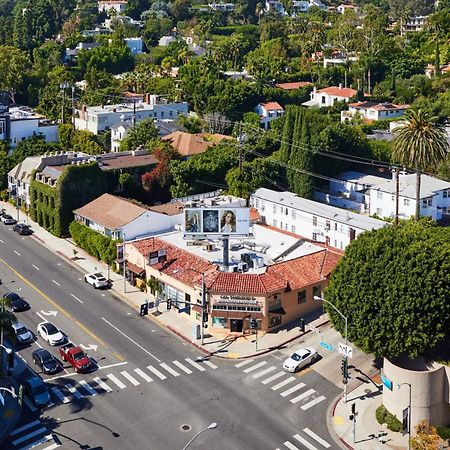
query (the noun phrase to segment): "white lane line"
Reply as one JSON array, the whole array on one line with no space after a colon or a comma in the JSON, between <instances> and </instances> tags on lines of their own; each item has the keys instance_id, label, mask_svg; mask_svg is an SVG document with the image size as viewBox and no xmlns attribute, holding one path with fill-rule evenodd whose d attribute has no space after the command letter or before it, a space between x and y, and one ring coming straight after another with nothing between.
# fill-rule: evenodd
<instances>
[{"instance_id":1,"label":"white lane line","mask_svg":"<svg viewBox=\"0 0 450 450\"><path fill-rule=\"evenodd\" d=\"M245 360L235 365L236 368L240 368L254 361L253 359L247 359L249 360Z\"/></svg>"},{"instance_id":2,"label":"white lane line","mask_svg":"<svg viewBox=\"0 0 450 450\"><path fill-rule=\"evenodd\" d=\"M28 398L29 397L24 396L24 402L26 405L30 410L30 411L35 412L39 409L37 408L36 408Z\"/></svg>"},{"instance_id":3,"label":"white lane line","mask_svg":"<svg viewBox=\"0 0 450 450\"><path fill-rule=\"evenodd\" d=\"M285 391L284 391L279 394L283 397L285 397L298 390L303 388L305 385L304 383L300 383L290 388Z\"/></svg>"},{"instance_id":4,"label":"white lane line","mask_svg":"<svg viewBox=\"0 0 450 450\"><path fill-rule=\"evenodd\" d=\"M28 429L33 427L38 424L40 424L40 422L39 420L35 420L25 425L15 429L9 434L12 436L14 436Z\"/></svg>"},{"instance_id":5,"label":"white lane line","mask_svg":"<svg viewBox=\"0 0 450 450\"><path fill-rule=\"evenodd\" d=\"M69 403L70 401L68 397L64 395L64 394L61 390L56 387L52 387L51 390L63 403Z\"/></svg>"},{"instance_id":6,"label":"white lane line","mask_svg":"<svg viewBox=\"0 0 450 450\"><path fill-rule=\"evenodd\" d=\"M296 439L309 450L319 450L315 446L311 444L299 435L297 434L293 436Z\"/></svg>"},{"instance_id":7,"label":"white lane line","mask_svg":"<svg viewBox=\"0 0 450 450\"><path fill-rule=\"evenodd\" d=\"M4 241L0 239L0 242L3 243L4 243Z\"/></svg>"},{"instance_id":8,"label":"white lane line","mask_svg":"<svg viewBox=\"0 0 450 450\"><path fill-rule=\"evenodd\" d=\"M49 435L43 437L43 438L31 443L32 444L28 444L24 447L22 447L18 450L29 450L39 445L41 445L53 439L53 435L51 434ZM60 445L55 443L50 446L46 447L42 450L50 450L58 447ZM54 446L56 445L57 447Z\"/></svg>"},{"instance_id":9,"label":"white lane line","mask_svg":"<svg viewBox=\"0 0 450 450\"><path fill-rule=\"evenodd\" d=\"M210 361L208 360L203 360L203 363L208 366L212 368L212 369L216 369L219 367Z\"/></svg>"},{"instance_id":10,"label":"white lane line","mask_svg":"<svg viewBox=\"0 0 450 450\"><path fill-rule=\"evenodd\" d=\"M290 377L273 386L271 389L275 391L289 383L297 379L294 377Z\"/></svg>"},{"instance_id":11,"label":"white lane line","mask_svg":"<svg viewBox=\"0 0 450 450\"><path fill-rule=\"evenodd\" d=\"M161 363L160 366L161 367L167 371L172 375L176 377L179 376L179 373L177 372L165 363Z\"/></svg>"},{"instance_id":12,"label":"white lane line","mask_svg":"<svg viewBox=\"0 0 450 450\"><path fill-rule=\"evenodd\" d=\"M328 448L332 445L329 444L323 439L308 428L304 428L303 431L320 444L324 447L327 448Z\"/></svg>"},{"instance_id":13,"label":"white lane line","mask_svg":"<svg viewBox=\"0 0 450 450\"><path fill-rule=\"evenodd\" d=\"M60 286L60 284L56 281L52 279L52 282L58 286Z\"/></svg>"},{"instance_id":14,"label":"white lane line","mask_svg":"<svg viewBox=\"0 0 450 450\"><path fill-rule=\"evenodd\" d=\"M15 446L32 438L46 432L48 430L44 427L43 427L34 431L11 442L11 444Z\"/></svg>"},{"instance_id":15,"label":"white lane line","mask_svg":"<svg viewBox=\"0 0 450 450\"><path fill-rule=\"evenodd\" d=\"M167 377L162 373L158 370L152 366L147 366L147 369L153 373L162 380L166 379Z\"/></svg>"},{"instance_id":16,"label":"white lane line","mask_svg":"<svg viewBox=\"0 0 450 450\"><path fill-rule=\"evenodd\" d=\"M284 445L291 450L300 450L299 448L292 444L288 441L284 442Z\"/></svg>"},{"instance_id":17,"label":"white lane line","mask_svg":"<svg viewBox=\"0 0 450 450\"><path fill-rule=\"evenodd\" d=\"M177 366L178 368L182 370L186 373L188 374L192 374L193 372L188 368L184 366L184 365L177 361L173 361L173 364Z\"/></svg>"},{"instance_id":18,"label":"white lane line","mask_svg":"<svg viewBox=\"0 0 450 450\"><path fill-rule=\"evenodd\" d=\"M65 386L70 393L72 393L72 394L75 398L80 399L84 398L84 396L78 392L74 386L68 383L69 384L65 384Z\"/></svg>"},{"instance_id":19,"label":"white lane line","mask_svg":"<svg viewBox=\"0 0 450 450\"><path fill-rule=\"evenodd\" d=\"M106 369L119 366L128 364L129 363L125 361L123 362L116 363L109 365L103 366L99 366L98 369Z\"/></svg>"},{"instance_id":20,"label":"white lane line","mask_svg":"<svg viewBox=\"0 0 450 450\"><path fill-rule=\"evenodd\" d=\"M14 253L15 253L19 256L21 256L21 254L15 250L14 249Z\"/></svg>"},{"instance_id":21,"label":"white lane line","mask_svg":"<svg viewBox=\"0 0 450 450\"><path fill-rule=\"evenodd\" d=\"M72 294L70 294L72 297L82 304L83 304L83 301L79 299L79 298Z\"/></svg>"},{"instance_id":22,"label":"white lane line","mask_svg":"<svg viewBox=\"0 0 450 450\"><path fill-rule=\"evenodd\" d=\"M161 360L160 360L155 356L143 347L138 343L124 333L106 319L103 316L102 319L104 321L113 328L120 333L129 340L146 353L152 357L160 363L161 363Z\"/></svg>"},{"instance_id":23,"label":"white lane line","mask_svg":"<svg viewBox=\"0 0 450 450\"><path fill-rule=\"evenodd\" d=\"M149 376L144 372L140 369L138 368L133 370L147 382L151 382L153 381L151 377Z\"/></svg>"},{"instance_id":24,"label":"white lane line","mask_svg":"<svg viewBox=\"0 0 450 450\"><path fill-rule=\"evenodd\" d=\"M324 400L325 400L325 398L324 396L320 396L315 399L301 406L302 411L303 410L306 410L319 403Z\"/></svg>"},{"instance_id":25,"label":"white lane line","mask_svg":"<svg viewBox=\"0 0 450 450\"><path fill-rule=\"evenodd\" d=\"M205 371L205 368L200 365L196 362L189 358L186 358L186 362L187 362L200 371Z\"/></svg>"},{"instance_id":26,"label":"white lane line","mask_svg":"<svg viewBox=\"0 0 450 450\"><path fill-rule=\"evenodd\" d=\"M85 380L80 380L79 383L89 394L93 396L97 395L97 391L90 386Z\"/></svg>"},{"instance_id":27,"label":"white lane line","mask_svg":"<svg viewBox=\"0 0 450 450\"><path fill-rule=\"evenodd\" d=\"M256 370L261 367L265 366L268 363L265 361L261 361L263 362L258 363L255 365L248 368L242 371L245 373L249 373Z\"/></svg>"},{"instance_id":28,"label":"white lane line","mask_svg":"<svg viewBox=\"0 0 450 450\"><path fill-rule=\"evenodd\" d=\"M37 270L39 271L40 270L37 266L33 264L32 266Z\"/></svg>"},{"instance_id":29,"label":"white lane line","mask_svg":"<svg viewBox=\"0 0 450 450\"><path fill-rule=\"evenodd\" d=\"M126 387L126 385L121 382L116 376L112 374L108 374L107 377L121 389L127 388Z\"/></svg>"},{"instance_id":30,"label":"white lane line","mask_svg":"<svg viewBox=\"0 0 450 450\"><path fill-rule=\"evenodd\" d=\"M98 386L106 392L112 392L113 390L99 377L95 377L94 380Z\"/></svg>"},{"instance_id":31,"label":"white lane line","mask_svg":"<svg viewBox=\"0 0 450 450\"><path fill-rule=\"evenodd\" d=\"M266 379L261 382L264 386L265 385L285 375L285 372L283 371L281 371L276 374Z\"/></svg>"},{"instance_id":32,"label":"white lane line","mask_svg":"<svg viewBox=\"0 0 450 450\"><path fill-rule=\"evenodd\" d=\"M312 395L315 391L314 389L309 389L311 390L306 391L298 396L295 397L290 400L290 402L294 404L307 397Z\"/></svg>"},{"instance_id":33,"label":"white lane line","mask_svg":"<svg viewBox=\"0 0 450 450\"><path fill-rule=\"evenodd\" d=\"M122 376L132 383L135 386L137 386L141 383L125 371L121 371L123 372L120 372Z\"/></svg>"},{"instance_id":34,"label":"white lane line","mask_svg":"<svg viewBox=\"0 0 450 450\"><path fill-rule=\"evenodd\" d=\"M55 443L42 449L43 450L53 450L59 447L61 445L57 443Z\"/></svg>"},{"instance_id":35,"label":"white lane line","mask_svg":"<svg viewBox=\"0 0 450 450\"><path fill-rule=\"evenodd\" d=\"M274 370L276 370L276 366L272 366L268 368L263 370L263 371L257 373L253 375L253 378L257 379L273 371Z\"/></svg>"}]
</instances>

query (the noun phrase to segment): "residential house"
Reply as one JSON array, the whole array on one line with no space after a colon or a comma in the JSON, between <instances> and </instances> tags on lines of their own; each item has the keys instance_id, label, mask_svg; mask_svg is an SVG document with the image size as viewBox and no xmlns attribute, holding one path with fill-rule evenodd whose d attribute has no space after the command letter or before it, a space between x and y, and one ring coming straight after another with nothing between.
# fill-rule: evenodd
<instances>
[{"instance_id":1,"label":"residential house","mask_svg":"<svg viewBox=\"0 0 450 450\"><path fill-rule=\"evenodd\" d=\"M310 86L312 86L312 83L307 81L301 81L297 82L293 82L279 83L274 86L280 89L289 91L304 88Z\"/></svg>"},{"instance_id":2,"label":"residential house","mask_svg":"<svg viewBox=\"0 0 450 450\"><path fill-rule=\"evenodd\" d=\"M104 12L109 13L113 11L117 14L120 15L124 12L127 6L128 1L126 0L99 0L98 3L98 11L100 12Z\"/></svg>"},{"instance_id":3,"label":"residential house","mask_svg":"<svg viewBox=\"0 0 450 450\"><path fill-rule=\"evenodd\" d=\"M229 12L233 11L235 7L234 3L227 2L229 3L221 2L216 2L208 4L208 5L211 10L216 11Z\"/></svg>"},{"instance_id":4,"label":"residential house","mask_svg":"<svg viewBox=\"0 0 450 450\"><path fill-rule=\"evenodd\" d=\"M425 24L428 17L427 15L419 15L417 16L413 16L409 17L403 29L404 31L409 32L418 32L423 30Z\"/></svg>"},{"instance_id":5,"label":"residential house","mask_svg":"<svg viewBox=\"0 0 450 450\"><path fill-rule=\"evenodd\" d=\"M169 45L172 43L177 41L177 38L171 35L167 35L169 36L163 36L159 39L158 46L162 46L164 47Z\"/></svg>"},{"instance_id":6,"label":"residential house","mask_svg":"<svg viewBox=\"0 0 450 450\"><path fill-rule=\"evenodd\" d=\"M310 94L311 99L301 104L308 107L326 107L333 106L335 102L343 101L348 103L352 98L356 96L357 92L355 89L342 87L342 83L338 87L334 86L324 88L317 90L315 86Z\"/></svg>"},{"instance_id":7,"label":"residential house","mask_svg":"<svg viewBox=\"0 0 450 450\"><path fill-rule=\"evenodd\" d=\"M340 14L344 14L349 11L353 11L357 13L358 9L356 6L348 4L340 4L336 9L336 11Z\"/></svg>"},{"instance_id":8,"label":"residential house","mask_svg":"<svg viewBox=\"0 0 450 450\"><path fill-rule=\"evenodd\" d=\"M67 62L75 62L76 59L79 53L83 50L91 50L95 48L97 48L101 46L101 44L97 42L79 42L74 49L66 48L64 56L64 60Z\"/></svg>"},{"instance_id":9,"label":"residential house","mask_svg":"<svg viewBox=\"0 0 450 450\"><path fill-rule=\"evenodd\" d=\"M363 120L370 121L378 121L378 120L395 118L403 116L406 110L411 107L408 105L398 105L388 102L384 102L382 103L378 102L362 101L364 102L349 103L349 109L346 111L341 111L341 121L343 122L352 119L355 115L359 115Z\"/></svg>"},{"instance_id":10,"label":"residential house","mask_svg":"<svg viewBox=\"0 0 450 450\"><path fill-rule=\"evenodd\" d=\"M290 192L279 192L264 188L259 188L250 196L250 205L257 210L260 215L260 222L276 228L290 232L314 242L322 243L340 250L345 249L350 242L363 232L381 228L387 225L387 223L373 218L300 197Z\"/></svg>"},{"instance_id":11,"label":"residential house","mask_svg":"<svg viewBox=\"0 0 450 450\"><path fill-rule=\"evenodd\" d=\"M253 76L252 76L245 70L241 71L221 71L221 72L225 78L229 78L233 80L240 80L240 79L252 81L253 80Z\"/></svg>"},{"instance_id":12,"label":"residential house","mask_svg":"<svg viewBox=\"0 0 450 450\"><path fill-rule=\"evenodd\" d=\"M143 42L142 37L134 37L130 38L125 38L124 41L130 50L133 56L143 53Z\"/></svg>"},{"instance_id":13,"label":"residential house","mask_svg":"<svg viewBox=\"0 0 450 450\"><path fill-rule=\"evenodd\" d=\"M209 148L219 143L225 139L233 139L232 137L220 134L199 133L195 134L180 131L176 131L163 137L162 140L165 141L170 142L173 147L177 150L179 154L186 158L196 154L204 153Z\"/></svg>"},{"instance_id":14,"label":"residential house","mask_svg":"<svg viewBox=\"0 0 450 450\"><path fill-rule=\"evenodd\" d=\"M307 13L309 9L313 6L326 11L326 5L319 0L293 0L291 4L291 16L295 17L298 14ZM277 0L266 0L265 5L265 10L268 12L272 12L282 16L286 16L290 13L285 9L285 5L281 1Z\"/></svg>"},{"instance_id":15,"label":"residential house","mask_svg":"<svg viewBox=\"0 0 450 450\"><path fill-rule=\"evenodd\" d=\"M267 130L270 122L277 119L283 115L285 111L283 107L279 103L275 102L268 102L266 103L262 103L258 104L254 110L260 117L260 124L263 128Z\"/></svg>"}]
</instances>

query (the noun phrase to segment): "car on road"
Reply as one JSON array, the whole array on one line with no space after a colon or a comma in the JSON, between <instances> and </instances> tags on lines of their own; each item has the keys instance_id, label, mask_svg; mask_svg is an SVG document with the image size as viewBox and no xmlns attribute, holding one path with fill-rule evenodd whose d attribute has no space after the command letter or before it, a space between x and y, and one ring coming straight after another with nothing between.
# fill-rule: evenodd
<instances>
[{"instance_id":1,"label":"car on road","mask_svg":"<svg viewBox=\"0 0 450 450\"><path fill-rule=\"evenodd\" d=\"M77 346L72 343L68 343L60 348L60 355L63 361L66 361L70 363L77 373L85 372L93 367L93 363L91 359L81 348Z\"/></svg>"},{"instance_id":2,"label":"car on road","mask_svg":"<svg viewBox=\"0 0 450 450\"><path fill-rule=\"evenodd\" d=\"M108 286L108 280L100 273L91 273L93 274L88 274L84 276L84 278L85 282L90 284L96 289Z\"/></svg>"},{"instance_id":3,"label":"car on road","mask_svg":"<svg viewBox=\"0 0 450 450\"><path fill-rule=\"evenodd\" d=\"M22 344L26 344L27 343L32 342L34 337L30 330L27 329L24 325L19 322L17 322L12 324L12 328L13 330L14 336L18 343Z\"/></svg>"},{"instance_id":4,"label":"car on road","mask_svg":"<svg viewBox=\"0 0 450 450\"><path fill-rule=\"evenodd\" d=\"M11 215L7 214L2 214L4 215L0 216L0 220L5 224L7 225L11 225L16 223L16 221Z\"/></svg>"},{"instance_id":5,"label":"car on road","mask_svg":"<svg viewBox=\"0 0 450 450\"><path fill-rule=\"evenodd\" d=\"M32 233L32 232L29 226L23 223L16 223L12 229L21 235L31 235Z\"/></svg>"},{"instance_id":6,"label":"car on road","mask_svg":"<svg viewBox=\"0 0 450 450\"><path fill-rule=\"evenodd\" d=\"M67 341L67 336L63 333L53 324L49 322L42 322L38 324L37 329L38 334L48 343L53 346L58 345L63 343Z\"/></svg>"},{"instance_id":7,"label":"car on road","mask_svg":"<svg viewBox=\"0 0 450 450\"><path fill-rule=\"evenodd\" d=\"M284 361L283 366L284 369L289 372L296 372L301 369L315 362L319 359L319 356L315 349L311 347L297 349L289 358Z\"/></svg>"},{"instance_id":8,"label":"car on road","mask_svg":"<svg viewBox=\"0 0 450 450\"><path fill-rule=\"evenodd\" d=\"M30 309L30 305L20 296L14 292L10 292L6 294L5 293L4 298L8 299L10 303L10 306L13 312L20 312L25 311Z\"/></svg>"},{"instance_id":9,"label":"car on road","mask_svg":"<svg viewBox=\"0 0 450 450\"><path fill-rule=\"evenodd\" d=\"M22 382L23 389L25 394L30 398L32 402L36 407L41 408L47 405L50 401L50 395L47 387L43 380L40 377L33 375Z\"/></svg>"},{"instance_id":10,"label":"car on road","mask_svg":"<svg viewBox=\"0 0 450 450\"><path fill-rule=\"evenodd\" d=\"M32 356L34 364L41 368L42 372L46 374L53 374L63 369L58 359L53 356L48 350L44 349L38 349L32 352Z\"/></svg>"}]
</instances>

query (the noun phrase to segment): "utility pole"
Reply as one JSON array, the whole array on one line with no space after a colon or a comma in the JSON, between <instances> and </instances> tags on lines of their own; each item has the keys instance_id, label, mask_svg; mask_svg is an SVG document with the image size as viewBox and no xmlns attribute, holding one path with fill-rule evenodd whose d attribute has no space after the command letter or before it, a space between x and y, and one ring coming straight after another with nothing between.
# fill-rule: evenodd
<instances>
[{"instance_id":1,"label":"utility pole","mask_svg":"<svg viewBox=\"0 0 450 450\"><path fill-rule=\"evenodd\" d=\"M64 120L65 104L65 91L68 86L68 82L64 82L60 84L60 86L62 94L62 98L61 115L61 124L64 124Z\"/></svg>"},{"instance_id":2,"label":"utility pole","mask_svg":"<svg viewBox=\"0 0 450 450\"><path fill-rule=\"evenodd\" d=\"M206 291L205 274L206 273L202 272L202 310L201 331L201 344L203 347L204 341L204 328L205 308L207 312L206 297Z\"/></svg>"},{"instance_id":3,"label":"utility pole","mask_svg":"<svg viewBox=\"0 0 450 450\"><path fill-rule=\"evenodd\" d=\"M237 139L238 139L239 159L239 169L240 175L242 172L243 154L243 146L246 140L246 134L241 132L240 130L240 134L239 134Z\"/></svg>"},{"instance_id":4,"label":"utility pole","mask_svg":"<svg viewBox=\"0 0 450 450\"><path fill-rule=\"evenodd\" d=\"M72 112L72 125L75 130L75 88L74 84L71 88L71 94Z\"/></svg>"},{"instance_id":5,"label":"utility pole","mask_svg":"<svg viewBox=\"0 0 450 450\"><path fill-rule=\"evenodd\" d=\"M399 169L397 166L396 171L396 176L395 174L396 182L396 194L395 203L396 207L395 214L395 225L397 226L399 222Z\"/></svg>"},{"instance_id":6,"label":"utility pole","mask_svg":"<svg viewBox=\"0 0 450 450\"><path fill-rule=\"evenodd\" d=\"M123 289L125 294L126 292L126 256L125 252L126 240L126 236L124 232L123 235Z\"/></svg>"}]
</instances>

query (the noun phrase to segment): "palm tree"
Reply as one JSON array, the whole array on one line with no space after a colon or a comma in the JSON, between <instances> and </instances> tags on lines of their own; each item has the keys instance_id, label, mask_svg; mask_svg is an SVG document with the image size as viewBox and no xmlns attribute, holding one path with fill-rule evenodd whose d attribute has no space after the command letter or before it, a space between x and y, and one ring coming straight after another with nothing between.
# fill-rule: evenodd
<instances>
[{"instance_id":1,"label":"palm tree","mask_svg":"<svg viewBox=\"0 0 450 450\"><path fill-rule=\"evenodd\" d=\"M449 151L449 147L444 127L436 122L436 118L431 116L429 113L423 110L416 110L412 109L406 112L404 125L394 129L393 152L393 157L401 163L415 168L416 176L416 207L415 216L417 221L420 216L420 171L431 165L435 165L447 157Z\"/></svg>"}]
</instances>

